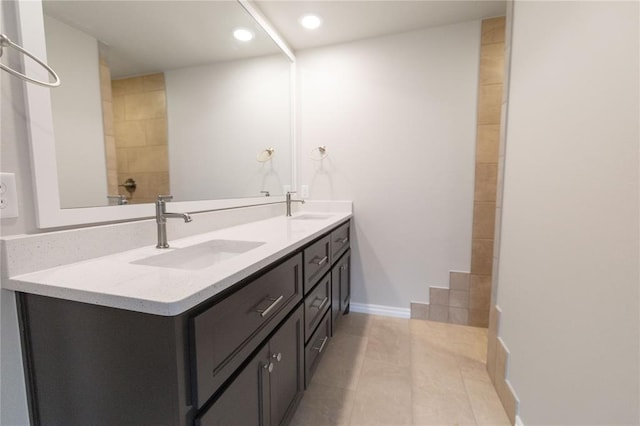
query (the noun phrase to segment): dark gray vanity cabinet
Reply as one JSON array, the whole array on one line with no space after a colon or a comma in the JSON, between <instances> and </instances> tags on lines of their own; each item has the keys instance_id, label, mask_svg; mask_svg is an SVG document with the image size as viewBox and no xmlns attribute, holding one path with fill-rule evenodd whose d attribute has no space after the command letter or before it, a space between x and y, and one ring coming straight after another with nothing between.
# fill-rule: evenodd
<instances>
[{"instance_id":1,"label":"dark gray vanity cabinet","mask_svg":"<svg viewBox=\"0 0 640 426\"><path fill-rule=\"evenodd\" d=\"M20 311L32 423L36 425L85 425L89 424L122 425L191 425L220 391L266 341L275 358L273 370L279 373L269 381L270 394L278 396L272 399L270 416L278 422L265 421L258 424L279 424L292 410L304 387L304 325L302 301L302 254L297 253L268 267L188 311L175 317L154 315L19 292ZM244 374L238 383L254 379ZM251 413L240 414L251 417Z\"/></svg>"},{"instance_id":2,"label":"dark gray vanity cabinet","mask_svg":"<svg viewBox=\"0 0 640 426\"><path fill-rule=\"evenodd\" d=\"M196 418L196 426L257 425L277 425L286 424L292 416L304 390L304 371L303 342L304 334L303 309L301 305L284 323L267 342L263 344L226 388L222 388L210 406L205 408L202 415Z\"/></svg>"},{"instance_id":3,"label":"dark gray vanity cabinet","mask_svg":"<svg viewBox=\"0 0 640 426\"><path fill-rule=\"evenodd\" d=\"M19 313L30 409L31 423L35 425L229 425L281 425L289 422L330 338L332 321L336 314L348 312L349 302L349 222L345 222L306 246L296 250L184 313L172 317L155 315L18 292Z\"/></svg>"},{"instance_id":4,"label":"dark gray vanity cabinet","mask_svg":"<svg viewBox=\"0 0 640 426\"><path fill-rule=\"evenodd\" d=\"M312 377L322 357L323 352L330 338L333 334L333 324L339 320L339 316L348 312L350 300L350 249L350 220L335 228L327 235L311 244L304 250L305 284L305 296L304 300L305 308L305 388L309 385ZM321 265L317 265L319 258Z\"/></svg>"}]
</instances>

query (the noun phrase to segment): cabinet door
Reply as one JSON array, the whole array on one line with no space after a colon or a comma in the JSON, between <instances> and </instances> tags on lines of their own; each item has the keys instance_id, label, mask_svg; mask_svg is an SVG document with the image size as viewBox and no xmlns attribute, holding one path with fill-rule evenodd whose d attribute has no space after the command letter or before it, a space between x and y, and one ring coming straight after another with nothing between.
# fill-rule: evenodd
<instances>
[{"instance_id":1,"label":"cabinet door","mask_svg":"<svg viewBox=\"0 0 640 426\"><path fill-rule=\"evenodd\" d=\"M199 417L195 419L195 426L259 425L269 425L269 380L270 372L274 367L269 357L270 353L267 343L263 348L257 353L223 393L215 401L212 406Z\"/></svg>"},{"instance_id":2,"label":"cabinet door","mask_svg":"<svg viewBox=\"0 0 640 426\"><path fill-rule=\"evenodd\" d=\"M332 289L331 294L331 315L332 319L331 324L332 336L336 329L339 318L340 310L340 267L341 263L337 263L333 268L331 272L332 280L332 284L331 285Z\"/></svg>"},{"instance_id":3,"label":"cabinet door","mask_svg":"<svg viewBox=\"0 0 640 426\"><path fill-rule=\"evenodd\" d=\"M304 366L303 362L304 336L303 306L301 305L273 336L269 343L271 361L275 367L270 375L271 425L274 426L287 423L291 417L304 390Z\"/></svg>"},{"instance_id":4,"label":"cabinet door","mask_svg":"<svg viewBox=\"0 0 640 426\"><path fill-rule=\"evenodd\" d=\"M339 268L339 280L340 302L340 313L347 313L348 311L350 300L350 249L343 257L338 266Z\"/></svg>"}]
</instances>

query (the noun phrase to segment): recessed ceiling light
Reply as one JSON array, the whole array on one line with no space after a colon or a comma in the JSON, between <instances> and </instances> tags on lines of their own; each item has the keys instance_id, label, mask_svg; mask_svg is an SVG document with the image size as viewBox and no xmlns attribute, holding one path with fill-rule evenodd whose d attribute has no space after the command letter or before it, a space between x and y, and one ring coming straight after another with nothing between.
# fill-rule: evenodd
<instances>
[{"instance_id":1,"label":"recessed ceiling light","mask_svg":"<svg viewBox=\"0 0 640 426\"><path fill-rule=\"evenodd\" d=\"M236 39L242 41L249 41L253 39L254 37L254 33L249 30L243 28L239 28L235 30L233 34Z\"/></svg>"},{"instance_id":2,"label":"recessed ceiling light","mask_svg":"<svg viewBox=\"0 0 640 426\"><path fill-rule=\"evenodd\" d=\"M322 22L321 18L316 15L311 14L307 14L300 18L300 22L302 26L308 29L316 29L320 27L322 23Z\"/></svg>"}]
</instances>

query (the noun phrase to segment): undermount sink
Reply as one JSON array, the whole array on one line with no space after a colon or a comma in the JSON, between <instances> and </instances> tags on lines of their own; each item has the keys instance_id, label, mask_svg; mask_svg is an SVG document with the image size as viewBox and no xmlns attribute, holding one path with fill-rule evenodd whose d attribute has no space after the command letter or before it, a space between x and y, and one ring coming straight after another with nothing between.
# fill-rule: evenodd
<instances>
[{"instance_id":1,"label":"undermount sink","mask_svg":"<svg viewBox=\"0 0 640 426\"><path fill-rule=\"evenodd\" d=\"M292 217L291 220L323 220L327 219L331 217L331 215L323 214L303 214L301 215Z\"/></svg>"},{"instance_id":2,"label":"undermount sink","mask_svg":"<svg viewBox=\"0 0 640 426\"><path fill-rule=\"evenodd\" d=\"M224 261L256 248L266 243L263 242L229 240L211 240L206 242L187 247L181 248L169 249L170 251L135 261L130 263L151 266L192 270L202 269Z\"/></svg>"}]
</instances>

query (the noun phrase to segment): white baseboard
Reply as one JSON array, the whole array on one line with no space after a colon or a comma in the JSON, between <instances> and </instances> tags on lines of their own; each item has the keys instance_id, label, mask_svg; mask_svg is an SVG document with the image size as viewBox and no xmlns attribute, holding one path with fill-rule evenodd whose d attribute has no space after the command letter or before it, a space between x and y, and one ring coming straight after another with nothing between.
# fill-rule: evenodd
<instances>
[{"instance_id":1,"label":"white baseboard","mask_svg":"<svg viewBox=\"0 0 640 426\"><path fill-rule=\"evenodd\" d=\"M401 308L381 305L369 304L363 304L351 302L350 305L350 311L375 315L387 316L389 317L406 318L406 319L410 318L410 308Z\"/></svg>"},{"instance_id":2,"label":"white baseboard","mask_svg":"<svg viewBox=\"0 0 640 426\"><path fill-rule=\"evenodd\" d=\"M524 423L523 423L521 418L517 415L516 414L515 421L515 426L524 426Z\"/></svg>"}]
</instances>

